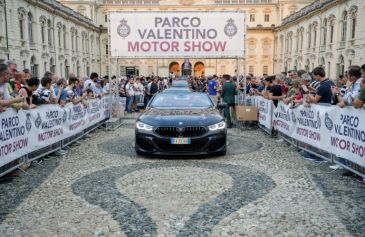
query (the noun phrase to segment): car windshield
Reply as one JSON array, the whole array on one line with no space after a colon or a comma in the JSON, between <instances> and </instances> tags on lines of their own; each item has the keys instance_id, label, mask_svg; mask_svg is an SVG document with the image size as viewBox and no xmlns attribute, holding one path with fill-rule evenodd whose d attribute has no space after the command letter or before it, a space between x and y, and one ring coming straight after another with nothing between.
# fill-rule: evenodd
<instances>
[{"instance_id":1,"label":"car windshield","mask_svg":"<svg viewBox=\"0 0 365 237\"><path fill-rule=\"evenodd\" d=\"M169 93L161 93L156 95L150 105L150 107L159 108L208 108L213 106L213 105L210 99L206 94L202 93L181 93L177 94Z\"/></svg>"}]
</instances>

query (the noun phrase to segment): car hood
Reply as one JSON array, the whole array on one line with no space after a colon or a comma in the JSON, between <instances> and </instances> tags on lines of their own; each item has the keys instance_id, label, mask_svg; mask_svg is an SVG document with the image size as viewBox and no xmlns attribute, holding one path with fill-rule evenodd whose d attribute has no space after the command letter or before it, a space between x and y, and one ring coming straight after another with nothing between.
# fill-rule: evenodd
<instances>
[{"instance_id":1,"label":"car hood","mask_svg":"<svg viewBox=\"0 0 365 237\"><path fill-rule=\"evenodd\" d=\"M214 124L219 122L223 120L223 118L215 108L199 109L168 109L148 108L144 113L139 116L138 120L147 124L154 126L206 126Z\"/></svg>"}]
</instances>

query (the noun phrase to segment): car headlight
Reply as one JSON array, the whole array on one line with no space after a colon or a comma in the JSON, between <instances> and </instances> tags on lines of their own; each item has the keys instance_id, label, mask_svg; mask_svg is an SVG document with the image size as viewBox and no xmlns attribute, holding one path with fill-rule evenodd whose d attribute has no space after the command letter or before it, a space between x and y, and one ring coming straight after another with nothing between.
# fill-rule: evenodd
<instances>
[{"instance_id":1,"label":"car headlight","mask_svg":"<svg viewBox=\"0 0 365 237\"><path fill-rule=\"evenodd\" d=\"M220 130L225 128L226 126L226 125L225 121L223 121L219 122L219 123L208 126L209 130L212 131Z\"/></svg>"},{"instance_id":2,"label":"car headlight","mask_svg":"<svg viewBox=\"0 0 365 237\"><path fill-rule=\"evenodd\" d=\"M142 130L148 131L152 131L153 130L153 126L143 123L138 121L136 124L137 129Z\"/></svg>"}]
</instances>

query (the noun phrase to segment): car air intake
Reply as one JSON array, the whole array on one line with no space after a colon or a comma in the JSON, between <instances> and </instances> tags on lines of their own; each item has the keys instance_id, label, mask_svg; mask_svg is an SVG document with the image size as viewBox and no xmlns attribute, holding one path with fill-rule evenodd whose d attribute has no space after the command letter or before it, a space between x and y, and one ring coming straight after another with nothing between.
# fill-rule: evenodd
<instances>
[{"instance_id":1,"label":"car air intake","mask_svg":"<svg viewBox=\"0 0 365 237\"><path fill-rule=\"evenodd\" d=\"M158 134L165 137L198 137L204 135L207 131L208 130L204 127L159 127L154 131Z\"/></svg>"}]
</instances>

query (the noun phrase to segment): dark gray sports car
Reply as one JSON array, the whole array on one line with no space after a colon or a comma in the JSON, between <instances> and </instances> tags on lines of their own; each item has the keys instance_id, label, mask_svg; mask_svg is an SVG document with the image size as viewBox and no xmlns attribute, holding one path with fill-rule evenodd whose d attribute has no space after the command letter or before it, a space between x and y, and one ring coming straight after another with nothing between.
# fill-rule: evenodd
<instances>
[{"instance_id":1,"label":"dark gray sports car","mask_svg":"<svg viewBox=\"0 0 365 237\"><path fill-rule=\"evenodd\" d=\"M135 149L138 154L167 154L190 155L211 154L222 155L226 154L226 139L227 135L226 124L223 118L208 95L204 93L190 92L184 93L160 93L155 95L148 104L145 112L137 118L135 132ZM220 104L219 107L224 107L224 104Z\"/></svg>"}]
</instances>

